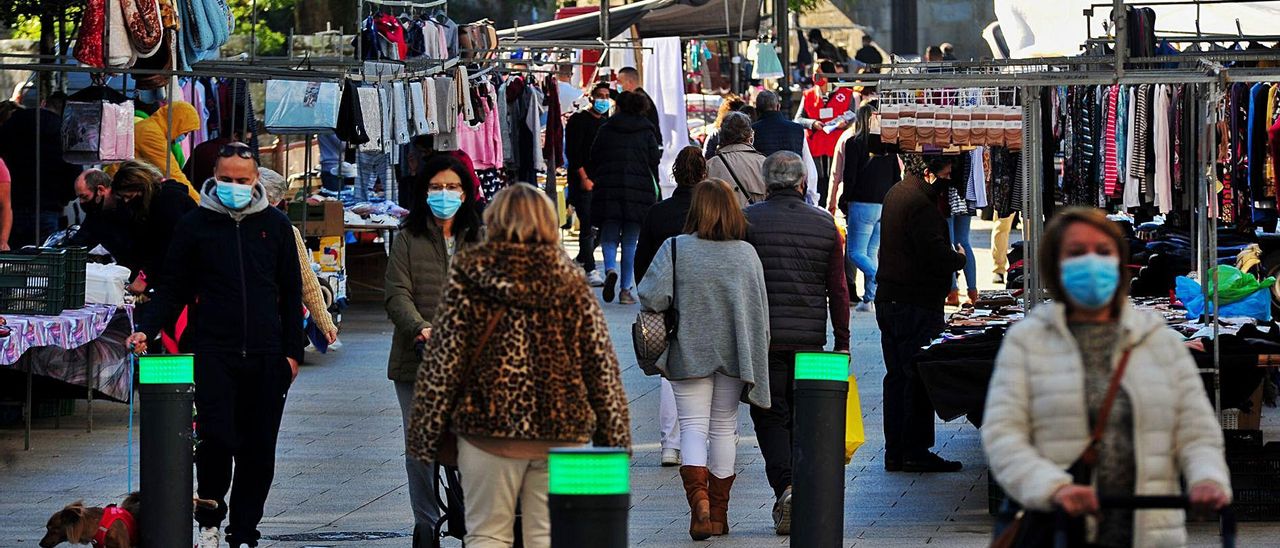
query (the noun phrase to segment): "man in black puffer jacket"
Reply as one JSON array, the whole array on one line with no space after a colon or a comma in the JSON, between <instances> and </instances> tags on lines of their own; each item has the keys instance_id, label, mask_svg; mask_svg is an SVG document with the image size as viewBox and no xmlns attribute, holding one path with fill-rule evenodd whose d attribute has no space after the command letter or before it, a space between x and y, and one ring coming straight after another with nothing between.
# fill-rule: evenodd
<instances>
[{"instance_id":1,"label":"man in black puffer jacket","mask_svg":"<svg viewBox=\"0 0 1280 548\"><path fill-rule=\"evenodd\" d=\"M621 280L620 304L632 304L636 302L631 294L634 257L642 222L649 208L659 200L658 167L662 153L653 126L647 118L649 99L641 91L623 93L618 100L619 113L610 118L599 130L591 149L587 173L594 184L591 200L591 224L600 228L600 238L606 272L603 295L605 302L612 302ZM622 260L620 273L617 264L617 250L621 243Z\"/></svg>"},{"instance_id":2,"label":"man in black puffer jacket","mask_svg":"<svg viewBox=\"0 0 1280 548\"><path fill-rule=\"evenodd\" d=\"M805 168L801 156L783 150L768 157L762 167L769 194L766 201L748 207L745 212L749 225L748 240L755 248L763 266L769 303L770 329L769 369L772 405L768 410L752 406L751 415L766 464L766 473L777 498L773 513L777 535L790 534L792 419L792 407L795 353L801 351L821 351L827 343L828 311L834 332L834 350L841 352L849 351L850 298L845 280L844 244L831 215L806 203L802 193L805 183Z\"/></svg>"},{"instance_id":3,"label":"man in black puffer jacket","mask_svg":"<svg viewBox=\"0 0 1280 548\"><path fill-rule=\"evenodd\" d=\"M956 472L962 468L961 463L947 460L929 451L935 441L934 421L935 411L915 366L915 355L944 329L944 301L949 290L951 275L965 265L965 254L952 246L945 221L937 205L940 194L949 183L951 162L939 156L928 160L927 167L909 164L906 176L889 190L884 199L881 235L880 262L876 277L878 287L875 301L877 322L880 329L886 372L883 391L884 427L886 441L885 470L892 472Z\"/></svg>"},{"instance_id":4,"label":"man in black puffer jacket","mask_svg":"<svg viewBox=\"0 0 1280 548\"><path fill-rule=\"evenodd\" d=\"M195 517L201 527L200 546L216 546L221 535L218 529L228 514L226 495L231 486L234 460L234 506L231 510L226 542L233 547L257 545L260 535L257 529L274 474L275 448L287 391L296 374L306 342L302 327L301 276L292 226L285 214L267 204L264 187L258 181L257 163L246 144L225 145L215 166L215 177L202 186L200 207L185 215L175 228L162 277L150 305L139 317L138 331L128 339L136 351L143 351L163 326L172 325L185 305L190 307L189 324L181 342L195 353L197 432L196 469L200 498L218 501L217 509L198 508Z\"/></svg>"}]
</instances>

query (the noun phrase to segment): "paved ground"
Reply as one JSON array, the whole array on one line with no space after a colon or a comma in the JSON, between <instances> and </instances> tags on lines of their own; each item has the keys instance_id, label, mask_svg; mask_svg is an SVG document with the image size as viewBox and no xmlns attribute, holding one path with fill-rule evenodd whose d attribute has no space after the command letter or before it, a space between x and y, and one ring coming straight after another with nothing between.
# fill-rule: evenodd
<instances>
[{"instance_id":1,"label":"paved ground","mask_svg":"<svg viewBox=\"0 0 1280 548\"><path fill-rule=\"evenodd\" d=\"M406 546L410 528L399 413L384 367L391 329L380 307L364 305L349 312L343 327L343 350L311 359L291 392L281 435L277 475L262 528L269 540L265 546L285 547ZM859 377L868 439L846 470L845 543L850 546L987 546L991 521L987 514L986 469L975 428L959 422L939 425L938 446L943 455L965 462L964 472L946 475L888 474L883 471L879 380L883 369L874 318L856 314L853 323L854 373ZM96 405L96 431L84 433L83 402L76 416L62 420L62 429L54 430L52 420L38 421L33 451L22 452L20 429L0 429L0 547L36 546L48 515L77 498L95 504L117 502L126 491L126 407L121 405ZM623 373L630 400L636 444L632 478L634 504L630 518L630 543L637 546L697 546L687 538L687 511L676 468L659 468L656 425L658 381L629 366ZM718 545L761 547L787 545L787 539L772 535L770 512L772 500L746 408L742 409L738 473L731 506L732 534L710 541ZM605 306L623 364L630 363L628 329L635 307ZM1274 546L1280 524L1245 524L1241 546ZM989 284L986 224L975 223L973 234L983 288ZM1218 542L1212 526L1193 526L1193 545L1214 546ZM386 538L361 540L359 533L373 533ZM1280 432L1272 421L1271 438Z\"/></svg>"}]
</instances>

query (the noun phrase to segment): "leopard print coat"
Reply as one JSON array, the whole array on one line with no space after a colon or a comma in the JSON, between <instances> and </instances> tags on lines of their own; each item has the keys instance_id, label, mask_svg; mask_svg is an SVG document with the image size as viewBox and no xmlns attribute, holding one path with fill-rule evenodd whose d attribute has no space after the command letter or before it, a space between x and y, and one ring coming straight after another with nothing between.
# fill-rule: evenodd
<instances>
[{"instance_id":1,"label":"leopard print coat","mask_svg":"<svg viewBox=\"0 0 1280 548\"><path fill-rule=\"evenodd\" d=\"M593 442L597 446L629 448L631 440L627 401L605 319L580 270L559 246L542 244L487 243L473 250L461 252L454 258L444 299L433 323L435 330L417 377L407 451L426 463L435 461L443 434L450 430L461 436L581 443ZM506 310L486 345L469 364L490 319L501 310Z\"/></svg>"}]
</instances>

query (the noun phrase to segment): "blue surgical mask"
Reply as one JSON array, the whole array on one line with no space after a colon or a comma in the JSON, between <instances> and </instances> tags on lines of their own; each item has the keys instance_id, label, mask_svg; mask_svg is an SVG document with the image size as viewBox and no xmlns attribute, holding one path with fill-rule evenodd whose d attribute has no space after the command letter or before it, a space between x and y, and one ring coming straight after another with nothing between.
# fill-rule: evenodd
<instances>
[{"instance_id":1,"label":"blue surgical mask","mask_svg":"<svg viewBox=\"0 0 1280 548\"><path fill-rule=\"evenodd\" d=\"M234 210L241 210L245 208L252 202L253 196L253 187L229 182L219 181L216 184L216 193L219 200L224 206Z\"/></svg>"},{"instance_id":2,"label":"blue surgical mask","mask_svg":"<svg viewBox=\"0 0 1280 548\"><path fill-rule=\"evenodd\" d=\"M600 114L604 114L608 112L611 107L611 101L608 99L595 99L593 102L593 108L596 112Z\"/></svg>"},{"instance_id":3,"label":"blue surgical mask","mask_svg":"<svg viewBox=\"0 0 1280 548\"><path fill-rule=\"evenodd\" d=\"M461 192L448 190L440 190L428 192L427 202L434 216L440 219L452 219L456 214L463 203L463 196Z\"/></svg>"},{"instance_id":4,"label":"blue surgical mask","mask_svg":"<svg viewBox=\"0 0 1280 548\"><path fill-rule=\"evenodd\" d=\"M1119 259L1115 256L1106 256L1095 254L1081 255L1063 260L1060 266L1063 289L1071 303L1087 310L1098 310L1111 302L1119 284Z\"/></svg>"}]
</instances>

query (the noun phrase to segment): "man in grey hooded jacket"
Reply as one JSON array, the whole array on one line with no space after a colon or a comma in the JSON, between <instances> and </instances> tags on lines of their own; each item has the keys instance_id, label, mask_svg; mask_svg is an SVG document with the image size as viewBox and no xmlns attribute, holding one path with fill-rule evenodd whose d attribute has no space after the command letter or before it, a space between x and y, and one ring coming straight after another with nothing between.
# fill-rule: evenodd
<instances>
[{"instance_id":1,"label":"man in grey hooded jacket","mask_svg":"<svg viewBox=\"0 0 1280 548\"><path fill-rule=\"evenodd\" d=\"M176 226L161 280L149 307L138 317L138 331L128 339L137 352L143 352L163 326L173 325L187 306L189 322L179 344L184 351L195 353L197 450L195 459L200 498L218 501L217 509L197 508L196 519L201 527L199 548L220 546L220 525L231 514L226 534L230 547L256 546L261 534L257 530L274 474L275 447L287 392L298 370L306 342L302 327L301 275L291 223L283 213L267 204L265 189L258 181L257 164L247 145L232 142L221 149L213 178L202 184L200 207L187 214ZM234 481L233 507L228 508L226 496Z\"/></svg>"}]
</instances>

